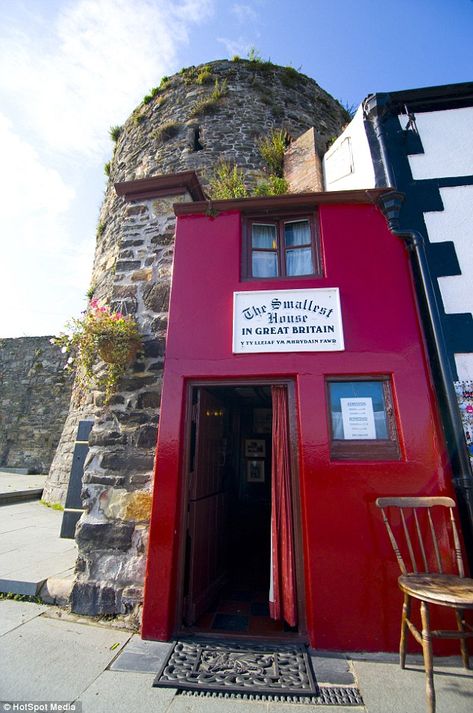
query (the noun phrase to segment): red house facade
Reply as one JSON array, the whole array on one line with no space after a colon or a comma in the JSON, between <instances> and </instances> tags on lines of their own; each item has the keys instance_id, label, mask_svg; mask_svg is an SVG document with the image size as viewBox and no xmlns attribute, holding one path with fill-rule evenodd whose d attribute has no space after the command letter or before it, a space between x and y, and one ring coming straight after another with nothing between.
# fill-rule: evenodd
<instances>
[{"instance_id":1,"label":"red house facade","mask_svg":"<svg viewBox=\"0 0 473 713\"><path fill-rule=\"evenodd\" d=\"M260 605L269 600L274 635L297 637L320 649L391 650L397 649L401 599L395 584L398 573L374 500L384 495L454 494L417 311L408 258L403 243L390 233L375 203L380 190L303 194L261 199L176 204L177 229L160 420L142 633L145 638L168 639L177 632L211 629L210 606L227 586L258 590ZM269 634L263 607L242 635Z\"/></svg>"}]
</instances>

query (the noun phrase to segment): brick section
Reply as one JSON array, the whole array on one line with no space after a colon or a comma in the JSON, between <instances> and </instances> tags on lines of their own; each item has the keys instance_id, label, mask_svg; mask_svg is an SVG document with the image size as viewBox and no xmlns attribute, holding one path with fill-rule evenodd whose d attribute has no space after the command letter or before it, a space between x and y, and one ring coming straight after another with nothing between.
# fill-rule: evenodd
<instances>
[{"instance_id":1,"label":"brick section","mask_svg":"<svg viewBox=\"0 0 473 713\"><path fill-rule=\"evenodd\" d=\"M289 187L289 192L293 193L308 192L320 192L324 190L323 186L322 167L320 158L317 151L317 145L315 129L310 128L292 143L286 151L284 159L284 176L288 183Z\"/></svg>"}]
</instances>

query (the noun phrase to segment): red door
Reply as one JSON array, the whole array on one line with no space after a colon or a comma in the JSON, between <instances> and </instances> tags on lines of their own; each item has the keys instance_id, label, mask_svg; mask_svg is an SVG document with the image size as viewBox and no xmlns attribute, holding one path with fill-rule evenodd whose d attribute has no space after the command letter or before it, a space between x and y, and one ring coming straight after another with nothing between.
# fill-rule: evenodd
<instances>
[{"instance_id":1,"label":"red door","mask_svg":"<svg viewBox=\"0 0 473 713\"><path fill-rule=\"evenodd\" d=\"M197 393L197 401L194 405L192 417L195 425L195 445L188 472L189 484L188 517L184 614L185 624L192 625L208 609L226 579L226 541L224 529L227 497L225 490L225 411L221 401L203 388L198 388Z\"/></svg>"}]
</instances>

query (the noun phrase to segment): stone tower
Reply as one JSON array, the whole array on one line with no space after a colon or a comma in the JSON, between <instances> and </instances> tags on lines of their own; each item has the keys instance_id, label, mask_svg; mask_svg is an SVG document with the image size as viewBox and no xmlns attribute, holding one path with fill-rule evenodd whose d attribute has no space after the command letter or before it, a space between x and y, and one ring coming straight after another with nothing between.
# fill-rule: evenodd
<instances>
[{"instance_id":1,"label":"stone tower","mask_svg":"<svg viewBox=\"0 0 473 713\"><path fill-rule=\"evenodd\" d=\"M214 165L222 159L238 165L250 190L267 169L258 149L259 140L273 129L283 128L293 140L314 126L318 148L323 153L329 139L339 134L348 117L346 111L311 79L288 67L279 67L263 61L218 61L180 71L149 94L122 127L107 171L110 177L100 215L91 287L94 297L137 318L145 348L123 379L120 388L107 407L103 407L103 394L96 392L72 406L51 471L46 493L49 500L64 500L77 420L86 416L95 420L82 484L86 511L76 531L80 551L72 603L75 611L88 614L136 612L142 599L155 446L159 416L161 379L165 349L168 300L171 281L175 219L172 204L202 198ZM138 190L135 181L148 178Z\"/></svg>"}]
</instances>

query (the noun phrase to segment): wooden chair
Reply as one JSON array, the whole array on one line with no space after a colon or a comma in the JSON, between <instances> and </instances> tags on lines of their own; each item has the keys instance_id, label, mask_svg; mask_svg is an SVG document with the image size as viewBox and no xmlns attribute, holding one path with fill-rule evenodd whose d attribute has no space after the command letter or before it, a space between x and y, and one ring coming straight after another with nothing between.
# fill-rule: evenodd
<instances>
[{"instance_id":1,"label":"wooden chair","mask_svg":"<svg viewBox=\"0 0 473 713\"><path fill-rule=\"evenodd\" d=\"M399 586L404 595L401 626L400 649L400 666L405 669L407 628L422 647L426 680L427 701L429 713L435 713L435 694L433 676L432 638L447 639L459 638L464 668L469 669L467 637L473 637L473 628L464 621L464 610L473 608L473 579L465 577L459 538L454 516L455 503L450 497L384 497L376 499L376 505L380 508L384 522L402 574L398 579ZM430 630L430 604L454 608L458 630ZM422 632L410 621L411 597L420 601ZM443 527L439 527L439 517L442 513L433 508L447 509L442 511L445 518ZM457 572L453 573L454 562Z\"/></svg>"}]
</instances>

